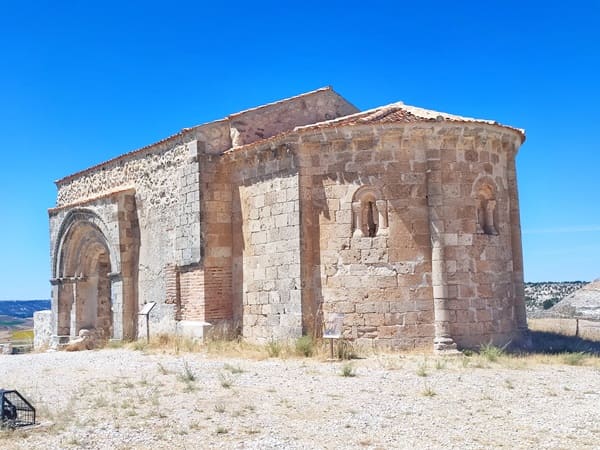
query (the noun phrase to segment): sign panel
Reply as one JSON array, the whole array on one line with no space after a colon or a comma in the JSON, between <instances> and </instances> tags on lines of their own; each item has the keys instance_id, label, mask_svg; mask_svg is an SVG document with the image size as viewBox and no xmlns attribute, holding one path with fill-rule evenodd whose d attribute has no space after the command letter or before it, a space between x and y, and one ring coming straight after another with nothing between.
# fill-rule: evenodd
<instances>
[{"instance_id":1,"label":"sign panel","mask_svg":"<svg viewBox=\"0 0 600 450\"><path fill-rule=\"evenodd\" d=\"M344 314L340 313L331 313L327 315L324 324L324 329L323 338L328 339L338 339L342 337L343 328Z\"/></svg>"},{"instance_id":2,"label":"sign panel","mask_svg":"<svg viewBox=\"0 0 600 450\"><path fill-rule=\"evenodd\" d=\"M143 308L138 314L141 315L148 315L153 308L156 304L156 302L148 302L150 303L146 303Z\"/></svg>"}]
</instances>

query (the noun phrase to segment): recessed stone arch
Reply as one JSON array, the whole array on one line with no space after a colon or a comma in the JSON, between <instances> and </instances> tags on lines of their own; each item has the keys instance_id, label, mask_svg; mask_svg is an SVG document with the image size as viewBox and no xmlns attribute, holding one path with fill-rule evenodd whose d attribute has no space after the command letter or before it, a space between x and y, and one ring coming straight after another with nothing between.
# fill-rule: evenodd
<instances>
[{"instance_id":1,"label":"recessed stone arch","mask_svg":"<svg viewBox=\"0 0 600 450\"><path fill-rule=\"evenodd\" d=\"M123 257L118 223L108 225L101 217L90 209L79 208L69 212L64 218L58 228L52 259L53 308L55 313L56 336L76 336L81 329L91 329L96 337L100 340L130 338L135 336L135 297L125 291L132 283L132 270L123 275L121 264Z\"/></svg>"},{"instance_id":2,"label":"recessed stone arch","mask_svg":"<svg viewBox=\"0 0 600 450\"><path fill-rule=\"evenodd\" d=\"M115 274L120 272L120 255L115 249L118 242L116 237L111 235L109 229L103 220L91 210L82 208L77 208L68 213L61 223L55 243L52 256L52 278L55 279L65 276L65 257L67 253L64 248L73 235L73 229L82 224L87 224L94 231L87 236L95 236L104 242L108 250L112 270ZM71 246L71 251L73 250L73 246Z\"/></svg>"},{"instance_id":3,"label":"recessed stone arch","mask_svg":"<svg viewBox=\"0 0 600 450\"><path fill-rule=\"evenodd\" d=\"M387 233L388 228L387 203L382 197L381 191L376 187L368 185L359 187L354 194L352 200L353 222L352 220L353 236L358 237L373 237Z\"/></svg>"},{"instance_id":4,"label":"recessed stone arch","mask_svg":"<svg viewBox=\"0 0 600 450\"><path fill-rule=\"evenodd\" d=\"M497 222L497 187L495 182L489 177L481 177L473 184L472 195L475 199L477 215L476 219L476 229L478 234L494 235L498 235Z\"/></svg>"}]
</instances>

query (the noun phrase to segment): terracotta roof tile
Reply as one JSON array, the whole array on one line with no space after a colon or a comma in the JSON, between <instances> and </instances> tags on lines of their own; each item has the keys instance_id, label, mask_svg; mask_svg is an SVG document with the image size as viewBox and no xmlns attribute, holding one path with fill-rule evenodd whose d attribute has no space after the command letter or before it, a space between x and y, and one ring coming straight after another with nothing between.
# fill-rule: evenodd
<instances>
[{"instance_id":1,"label":"terracotta roof tile","mask_svg":"<svg viewBox=\"0 0 600 450\"><path fill-rule=\"evenodd\" d=\"M502 125L497 122L489 120L471 118L405 105L401 102L399 102L380 107L335 119L299 127L294 128L297 131L328 128L343 126L363 125L389 123L406 123L429 122L483 123L498 126L516 131L521 135L524 141L525 135L524 130L508 126Z\"/></svg>"}]
</instances>

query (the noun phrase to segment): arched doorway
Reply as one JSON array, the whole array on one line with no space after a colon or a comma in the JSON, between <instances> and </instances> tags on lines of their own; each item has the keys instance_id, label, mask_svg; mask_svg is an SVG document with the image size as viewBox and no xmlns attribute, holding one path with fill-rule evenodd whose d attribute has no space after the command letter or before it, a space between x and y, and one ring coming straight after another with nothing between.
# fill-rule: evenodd
<instances>
[{"instance_id":1,"label":"arched doorway","mask_svg":"<svg viewBox=\"0 0 600 450\"><path fill-rule=\"evenodd\" d=\"M110 274L112 269L109 246L103 233L94 223L84 220L80 220L71 224L64 236L59 253L57 272L61 284L58 297L57 331L59 335L77 335L82 328L92 330L97 339L108 339L113 337L113 315Z\"/></svg>"}]
</instances>

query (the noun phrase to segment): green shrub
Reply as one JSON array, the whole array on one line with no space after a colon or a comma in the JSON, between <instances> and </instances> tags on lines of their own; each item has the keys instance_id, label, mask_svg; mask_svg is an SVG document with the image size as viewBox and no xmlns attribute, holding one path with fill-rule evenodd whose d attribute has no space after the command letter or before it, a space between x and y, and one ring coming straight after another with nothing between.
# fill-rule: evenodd
<instances>
[{"instance_id":1,"label":"green shrub","mask_svg":"<svg viewBox=\"0 0 600 450\"><path fill-rule=\"evenodd\" d=\"M504 350L498 347L491 344L481 345L479 354L486 359L491 362L495 362L504 354Z\"/></svg>"},{"instance_id":2,"label":"green shrub","mask_svg":"<svg viewBox=\"0 0 600 450\"><path fill-rule=\"evenodd\" d=\"M296 353L301 356L310 357L314 354L314 347L315 347L313 338L310 336L302 336L296 341L295 346Z\"/></svg>"},{"instance_id":3,"label":"green shrub","mask_svg":"<svg viewBox=\"0 0 600 450\"><path fill-rule=\"evenodd\" d=\"M544 310L550 309L552 307L557 303L561 300L560 299L555 297L553 298L547 299L542 302L542 306Z\"/></svg>"}]
</instances>

